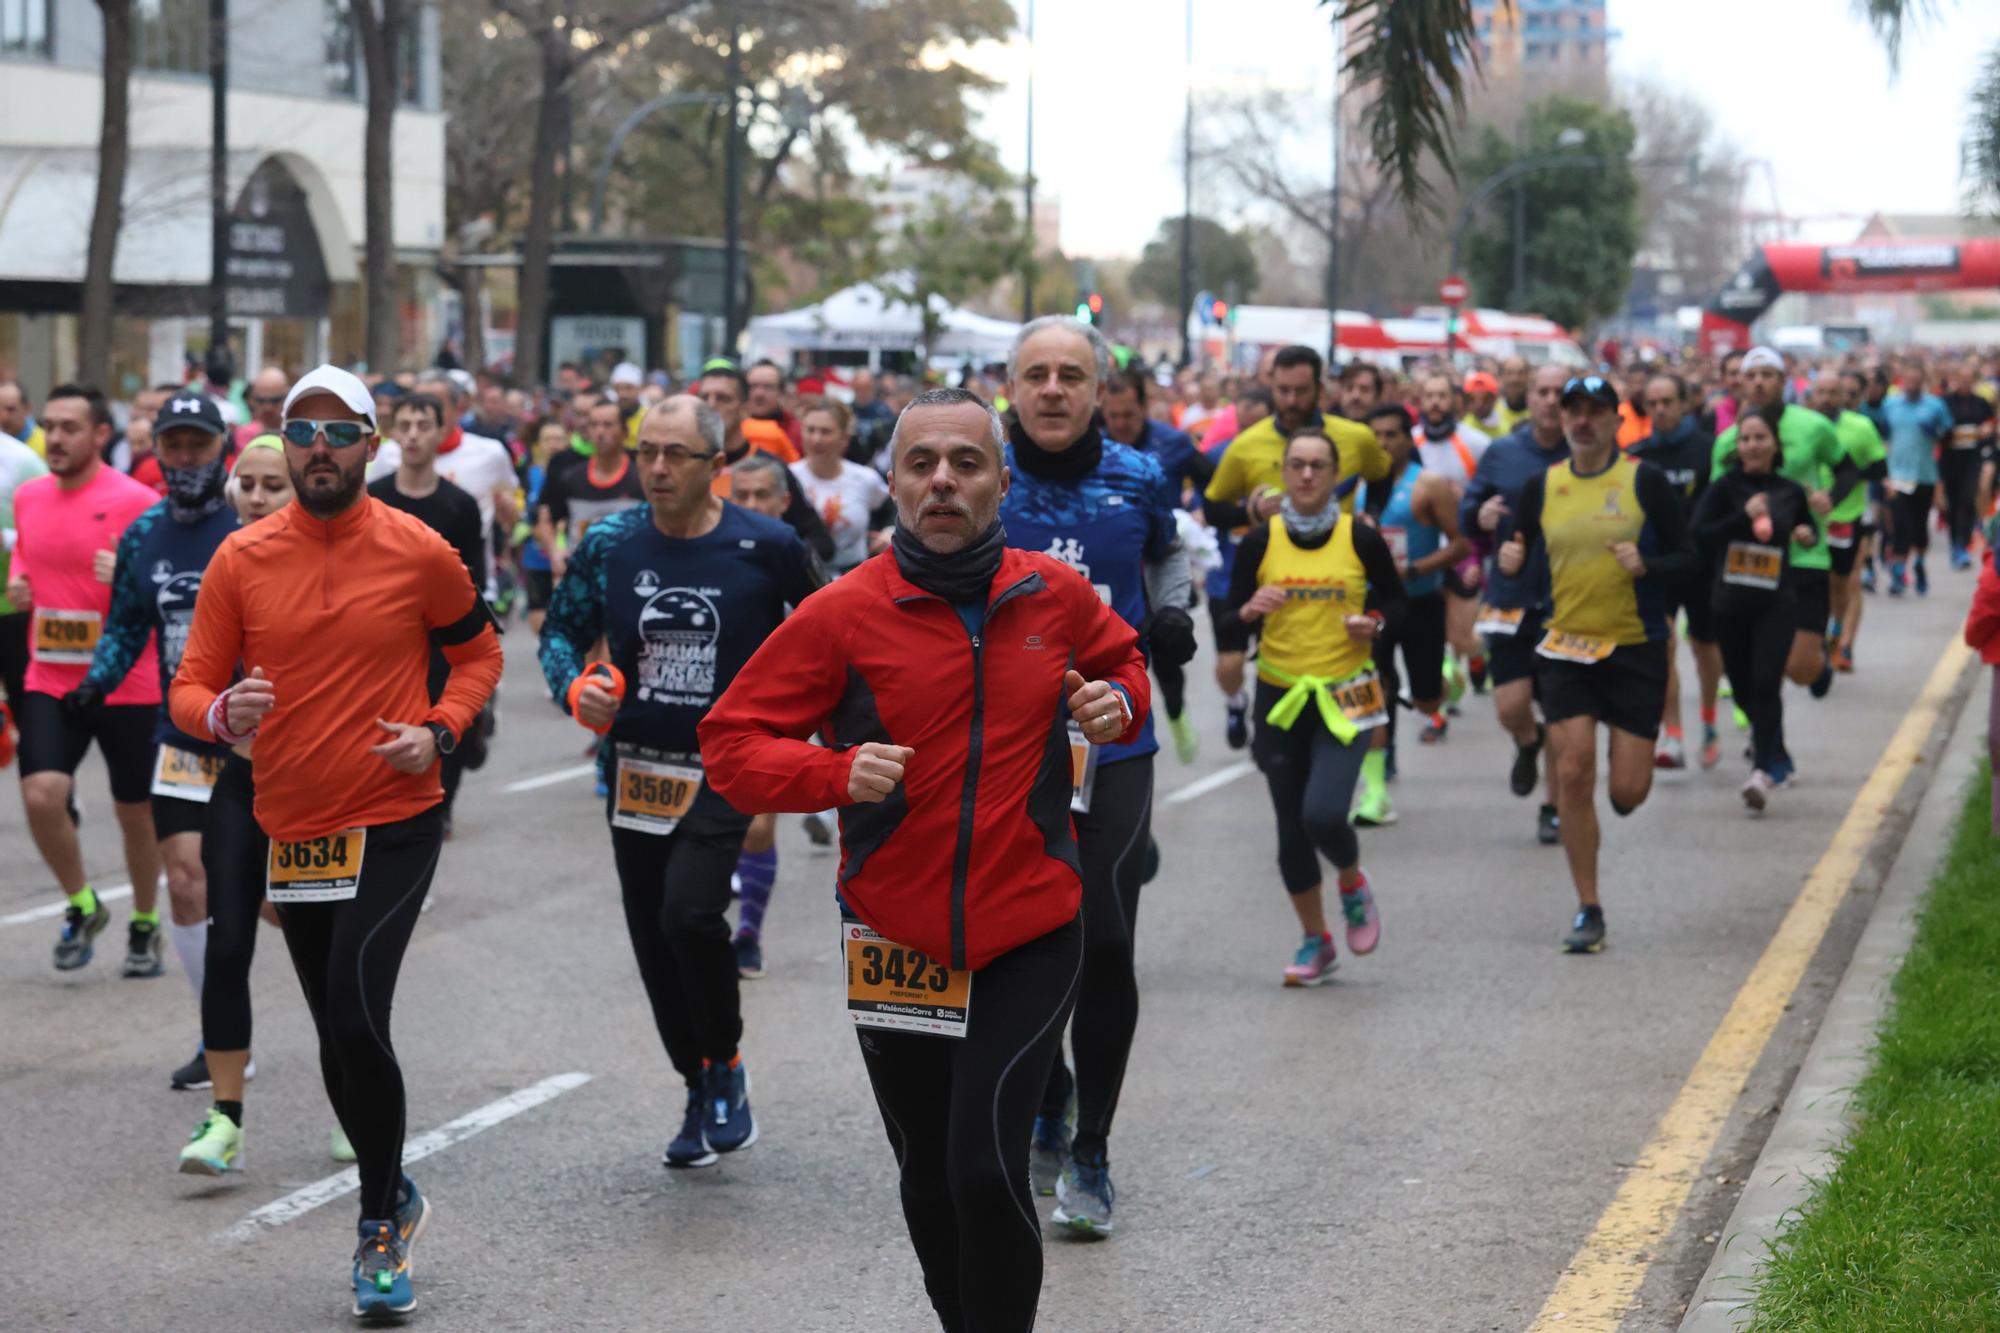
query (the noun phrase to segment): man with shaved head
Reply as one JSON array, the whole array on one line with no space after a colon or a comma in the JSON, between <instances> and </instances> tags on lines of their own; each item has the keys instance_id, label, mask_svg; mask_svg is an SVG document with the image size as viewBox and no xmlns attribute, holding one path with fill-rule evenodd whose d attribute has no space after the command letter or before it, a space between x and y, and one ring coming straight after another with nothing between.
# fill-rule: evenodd
<instances>
[{"instance_id":1,"label":"man with shaved head","mask_svg":"<svg viewBox=\"0 0 2000 1333\"><path fill-rule=\"evenodd\" d=\"M235 446L240 448L259 435L278 433L282 426L284 401L290 386L290 379L282 368L268 365L254 377L245 395L252 420L235 428Z\"/></svg>"},{"instance_id":2,"label":"man with shaved head","mask_svg":"<svg viewBox=\"0 0 2000 1333\"><path fill-rule=\"evenodd\" d=\"M540 662L554 696L585 727L605 737L612 778L606 812L630 938L661 1039L687 1090L683 1122L662 1156L669 1168L703 1167L755 1141L744 1058L737 960L727 919L731 878L750 820L706 783L696 727L754 652L794 607L826 581L816 558L789 525L729 502L714 490L723 465L725 426L719 412L699 399L681 394L645 411L632 455L646 503L598 520L570 552L567 575L556 590L540 636ZM607 642L611 671L585 665L600 636Z\"/></svg>"}]
</instances>

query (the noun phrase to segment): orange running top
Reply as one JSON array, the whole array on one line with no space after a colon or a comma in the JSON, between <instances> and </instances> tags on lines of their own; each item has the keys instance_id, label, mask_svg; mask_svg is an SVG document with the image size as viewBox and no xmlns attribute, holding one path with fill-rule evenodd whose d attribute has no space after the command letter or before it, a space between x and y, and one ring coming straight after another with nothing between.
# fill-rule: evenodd
<instances>
[{"instance_id":1,"label":"orange running top","mask_svg":"<svg viewBox=\"0 0 2000 1333\"><path fill-rule=\"evenodd\" d=\"M365 497L329 522L311 516L296 503L227 537L207 567L185 651L169 693L170 714L187 735L209 739L209 708L238 672L260 668L273 685L275 704L256 732L255 816L267 835L286 840L318 837L349 827L379 825L415 816L443 799L436 764L421 774L401 774L370 749L391 738L376 722L438 723L462 737L500 679L503 653L493 625L454 549L422 521ZM438 704L429 703L426 671L434 638L452 668Z\"/></svg>"}]
</instances>

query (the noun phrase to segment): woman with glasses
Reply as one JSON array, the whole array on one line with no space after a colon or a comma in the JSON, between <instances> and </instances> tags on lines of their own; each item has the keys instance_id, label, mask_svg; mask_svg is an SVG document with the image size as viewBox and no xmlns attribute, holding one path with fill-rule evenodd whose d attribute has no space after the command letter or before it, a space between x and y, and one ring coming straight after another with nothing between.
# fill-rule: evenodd
<instances>
[{"instance_id":1,"label":"woman with glasses","mask_svg":"<svg viewBox=\"0 0 2000 1333\"><path fill-rule=\"evenodd\" d=\"M1376 636L1398 629L1405 607L1404 588L1388 543L1376 529L1342 514L1333 496L1339 477L1337 452L1316 422L1288 438L1280 467L1284 493L1279 512L1243 537L1233 570L1229 603L1237 618L1260 631L1252 756L1266 777L1278 825L1278 867L1305 937L1282 975L1287 987L1317 986L1333 973L1338 959L1325 912L1321 855L1334 864L1348 947L1357 955L1370 953L1379 941L1379 919L1348 812L1374 729L1387 723L1390 703L1373 663Z\"/></svg>"}]
</instances>

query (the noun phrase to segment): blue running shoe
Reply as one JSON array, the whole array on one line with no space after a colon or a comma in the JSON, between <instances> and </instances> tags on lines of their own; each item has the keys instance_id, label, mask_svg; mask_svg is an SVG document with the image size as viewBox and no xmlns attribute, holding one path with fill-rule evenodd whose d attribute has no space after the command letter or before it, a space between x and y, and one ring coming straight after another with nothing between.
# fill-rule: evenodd
<instances>
[{"instance_id":1,"label":"blue running shoe","mask_svg":"<svg viewBox=\"0 0 2000 1333\"><path fill-rule=\"evenodd\" d=\"M354 1315L363 1319L388 1319L408 1313L415 1304L407 1253L393 1219L362 1220L359 1225L360 1242L353 1261Z\"/></svg>"},{"instance_id":2,"label":"blue running shoe","mask_svg":"<svg viewBox=\"0 0 2000 1333\"><path fill-rule=\"evenodd\" d=\"M1051 1197L1055 1194L1058 1179L1070 1160L1077 1106L1073 1087L1064 1112L1061 1116L1036 1115L1031 1144L1031 1188L1036 1197Z\"/></svg>"},{"instance_id":3,"label":"blue running shoe","mask_svg":"<svg viewBox=\"0 0 2000 1333\"><path fill-rule=\"evenodd\" d=\"M1913 580L1915 592L1920 597L1928 596L1929 584L1925 562L1921 557L1914 561Z\"/></svg>"},{"instance_id":4,"label":"blue running shoe","mask_svg":"<svg viewBox=\"0 0 2000 1333\"><path fill-rule=\"evenodd\" d=\"M667 1145L662 1156L662 1165L671 1169L697 1168L712 1165L718 1160L717 1154L710 1149L703 1136L704 1097L701 1088L689 1088L683 1122L678 1133Z\"/></svg>"},{"instance_id":5,"label":"blue running shoe","mask_svg":"<svg viewBox=\"0 0 2000 1333\"><path fill-rule=\"evenodd\" d=\"M87 915L73 903L66 908L64 920L54 952L54 965L57 970L75 970L88 964L94 955L94 939L107 928L111 920L111 913L98 901L93 912Z\"/></svg>"},{"instance_id":6,"label":"blue running shoe","mask_svg":"<svg viewBox=\"0 0 2000 1333\"><path fill-rule=\"evenodd\" d=\"M704 1072L702 1134L708 1147L718 1153L729 1153L748 1147L756 1141L757 1131L748 1101L749 1079L746 1060L739 1053L734 1064L709 1064Z\"/></svg>"},{"instance_id":7,"label":"blue running shoe","mask_svg":"<svg viewBox=\"0 0 2000 1333\"><path fill-rule=\"evenodd\" d=\"M396 1229L405 1250L406 1264L410 1261L415 1241L420 1237L427 1226L431 1211L428 1201L409 1177L403 1175L403 1198L395 1213Z\"/></svg>"},{"instance_id":8,"label":"blue running shoe","mask_svg":"<svg viewBox=\"0 0 2000 1333\"><path fill-rule=\"evenodd\" d=\"M1058 1205L1051 1215L1052 1223L1084 1238L1107 1238L1114 1233L1113 1214L1114 1191L1106 1159L1101 1154L1093 1161L1083 1161L1073 1157L1058 1179L1056 1186Z\"/></svg>"}]
</instances>

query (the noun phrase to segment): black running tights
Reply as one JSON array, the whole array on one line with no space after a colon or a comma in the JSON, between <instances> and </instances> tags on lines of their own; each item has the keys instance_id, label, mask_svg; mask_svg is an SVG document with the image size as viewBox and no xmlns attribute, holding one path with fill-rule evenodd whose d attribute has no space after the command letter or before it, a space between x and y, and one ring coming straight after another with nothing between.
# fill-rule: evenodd
<instances>
[{"instance_id":1,"label":"black running tights","mask_svg":"<svg viewBox=\"0 0 2000 1333\"><path fill-rule=\"evenodd\" d=\"M360 882L354 898L337 902L281 904L279 912L285 940L318 1031L322 1074L334 1112L356 1151L360 1181L360 1217L364 1220L391 1218L400 1198L406 1111L403 1078L390 1042L390 1014L399 969L436 867L442 840L441 814L435 806L419 816L368 828Z\"/></svg>"},{"instance_id":2,"label":"black running tights","mask_svg":"<svg viewBox=\"0 0 2000 1333\"><path fill-rule=\"evenodd\" d=\"M1085 927L1076 921L999 956L973 976L969 1031L964 1039L864 1028L857 1031L862 1055L899 1168L902 1206L932 1304L946 1333L1024 1333L1034 1325L1042 1279L1041 1226L1029 1185L1029 1150L1043 1070L1058 1057L1062 1030L1075 999Z\"/></svg>"},{"instance_id":3,"label":"black running tights","mask_svg":"<svg viewBox=\"0 0 2000 1333\"><path fill-rule=\"evenodd\" d=\"M232 753L227 759L212 792L203 827L201 857L207 884L208 924L201 1003L203 1046L216 1052L249 1050L252 1030L249 978L264 895L269 842L253 816L254 787L252 761Z\"/></svg>"}]
</instances>

